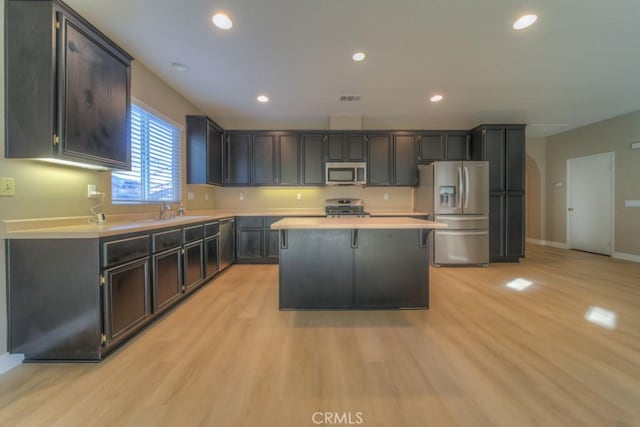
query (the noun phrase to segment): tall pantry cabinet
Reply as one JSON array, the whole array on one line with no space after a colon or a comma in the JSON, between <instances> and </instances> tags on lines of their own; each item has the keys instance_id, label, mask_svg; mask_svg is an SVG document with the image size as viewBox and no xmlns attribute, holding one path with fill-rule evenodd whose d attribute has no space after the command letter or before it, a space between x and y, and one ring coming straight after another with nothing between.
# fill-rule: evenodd
<instances>
[{"instance_id":1,"label":"tall pantry cabinet","mask_svg":"<svg viewBox=\"0 0 640 427\"><path fill-rule=\"evenodd\" d=\"M481 125L472 130L471 145L471 160L488 160L490 167L490 217L489 221L490 239L490 262L516 262L524 256L525 228L525 125Z\"/></svg>"}]
</instances>

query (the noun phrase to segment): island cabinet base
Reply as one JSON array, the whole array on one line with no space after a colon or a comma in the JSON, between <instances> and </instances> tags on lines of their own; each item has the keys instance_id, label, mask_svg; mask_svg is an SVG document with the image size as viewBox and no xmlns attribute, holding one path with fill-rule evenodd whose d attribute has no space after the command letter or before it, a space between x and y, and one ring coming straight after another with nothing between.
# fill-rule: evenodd
<instances>
[{"instance_id":1,"label":"island cabinet base","mask_svg":"<svg viewBox=\"0 0 640 427\"><path fill-rule=\"evenodd\" d=\"M425 309L429 308L429 285L428 281L429 263L427 236L430 230L406 229L289 229L280 231L280 244L279 283L280 309L322 310L341 309L396 309L400 308Z\"/></svg>"}]
</instances>

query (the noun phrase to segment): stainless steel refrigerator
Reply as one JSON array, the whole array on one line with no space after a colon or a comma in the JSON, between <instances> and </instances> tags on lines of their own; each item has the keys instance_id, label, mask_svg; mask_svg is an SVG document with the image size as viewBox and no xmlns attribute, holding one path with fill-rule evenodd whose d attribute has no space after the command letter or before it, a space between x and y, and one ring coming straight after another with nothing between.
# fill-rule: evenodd
<instances>
[{"instance_id":1,"label":"stainless steel refrigerator","mask_svg":"<svg viewBox=\"0 0 640 427\"><path fill-rule=\"evenodd\" d=\"M419 186L414 190L414 206L416 211L426 211L433 214L434 220L448 224L448 229L434 230L432 241L433 265L485 265L489 263L489 163L485 161L443 161L420 166Z\"/></svg>"}]
</instances>

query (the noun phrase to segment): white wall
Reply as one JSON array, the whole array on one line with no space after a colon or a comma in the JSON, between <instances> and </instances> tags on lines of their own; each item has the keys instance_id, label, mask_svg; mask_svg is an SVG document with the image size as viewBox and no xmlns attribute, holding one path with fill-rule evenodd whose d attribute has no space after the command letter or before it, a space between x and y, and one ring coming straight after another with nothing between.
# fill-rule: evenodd
<instances>
[{"instance_id":1,"label":"white wall","mask_svg":"<svg viewBox=\"0 0 640 427\"><path fill-rule=\"evenodd\" d=\"M546 147L546 240L566 243L566 167L567 159L615 151L615 175L614 216L615 220L614 239L614 252L639 257L640 253L640 208L625 207L624 200L640 200L640 150L632 150L630 146L632 142L640 141L640 111L638 111L562 133L547 138ZM562 186L555 186L559 182Z\"/></svg>"}]
</instances>

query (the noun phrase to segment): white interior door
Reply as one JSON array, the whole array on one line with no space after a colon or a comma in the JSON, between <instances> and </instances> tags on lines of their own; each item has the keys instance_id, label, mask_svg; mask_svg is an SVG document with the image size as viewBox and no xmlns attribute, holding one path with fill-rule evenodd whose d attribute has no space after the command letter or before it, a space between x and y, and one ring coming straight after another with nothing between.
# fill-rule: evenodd
<instances>
[{"instance_id":1,"label":"white interior door","mask_svg":"<svg viewBox=\"0 0 640 427\"><path fill-rule=\"evenodd\" d=\"M608 255L612 255L613 238L614 162L614 152L571 159L567 160L567 243L570 248Z\"/></svg>"}]
</instances>

